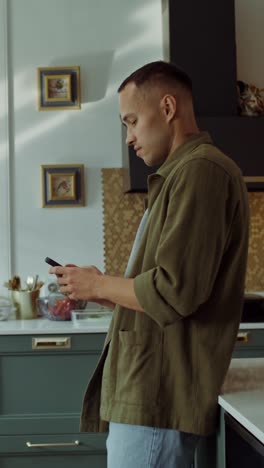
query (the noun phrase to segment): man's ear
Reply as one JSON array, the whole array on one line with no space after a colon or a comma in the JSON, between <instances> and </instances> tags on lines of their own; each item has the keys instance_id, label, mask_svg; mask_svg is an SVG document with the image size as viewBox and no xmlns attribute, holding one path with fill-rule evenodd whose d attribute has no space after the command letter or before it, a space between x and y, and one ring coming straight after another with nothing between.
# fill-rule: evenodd
<instances>
[{"instance_id":1,"label":"man's ear","mask_svg":"<svg viewBox=\"0 0 264 468\"><path fill-rule=\"evenodd\" d=\"M168 94L162 97L161 105L167 121L171 121L174 117L176 113L177 109L177 102L175 96Z\"/></svg>"}]
</instances>

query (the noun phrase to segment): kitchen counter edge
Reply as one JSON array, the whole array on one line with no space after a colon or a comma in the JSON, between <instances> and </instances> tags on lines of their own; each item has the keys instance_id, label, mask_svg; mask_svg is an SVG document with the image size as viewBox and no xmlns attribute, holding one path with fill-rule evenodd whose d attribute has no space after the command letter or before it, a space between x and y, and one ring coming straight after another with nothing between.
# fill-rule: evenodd
<instances>
[{"instance_id":1,"label":"kitchen counter edge","mask_svg":"<svg viewBox=\"0 0 264 468\"><path fill-rule=\"evenodd\" d=\"M0 335L30 335L35 333L42 334L74 334L97 333L107 333L110 324L110 320L93 320L95 322L76 325L71 321L55 321L44 318L36 318L38 319L24 320L16 320L0 321Z\"/></svg>"}]
</instances>

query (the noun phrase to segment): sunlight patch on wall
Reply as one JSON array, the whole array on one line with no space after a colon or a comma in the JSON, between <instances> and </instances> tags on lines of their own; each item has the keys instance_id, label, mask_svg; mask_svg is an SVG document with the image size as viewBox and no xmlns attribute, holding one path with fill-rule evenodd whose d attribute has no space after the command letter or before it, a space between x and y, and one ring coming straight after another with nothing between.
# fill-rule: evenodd
<instances>
[{"instance_id":1,"label":"sunlight patch on wall","mask_svg":"<svg viewBox=\"0 0 264 468\"><path fill-rule=\"evenodd\" d=\"M8 142L7 144L6 142L1 144L0 145L0 161L2 160L6 161L7 153L7 152L9 148Z\"/></svg>"},{"instance_id":2,"label":"sunlight patch on wall","mask_svg":"<svg viewBox=\"0 0 264 468\"><path fill-rule=\"evenodd\" d=\"M157 10L155 2L154 4L150 5L143 5L139 8L131 15L129 19L137 25L140 24L144 26L151 23L151 28L156 34L161 32L161 15L157 15Z\"/></svg>"},{"instance_id":3,"label":"sunlight patch on wall","mask_svg":"<svg viewBox=\"0 0 264 468\"><path fill-rule=\"evenodd\" d=\"M6 86L6 82L5 80L1 80L0 83L0 96L6 96L7 92ZM6 116L5 105L4 107L2 102L1 104L0 111L0 118L2 118Z\"/></svg>"},{"instance_id":4,"label":"sunlight patch on wall","mask_svg":"<svg viewBox=\"0 0 264 468\"><path fill-rule=\"evenodd\" d=\"M118 59L128 54L133 52L133 53L138 49L142 50L143 46L145 50L149 47L153 48L155 46L159 46L160 42L160 40L159 36L155 34L153 30L151 29L150 31L146 31L143 33L138 37L133 40L130 40L129 43L121 47L116 51L115 56Z\"/></svg>"},{"instance_id":5,"label":"sunlight patch on wall","mask_svg":"<svg viewBox=\"0 0 264 468\"><path fill-rule=\"evenodd\" d=\"M16 90L15 103L15 109L18 110L32 103L36 106L37 98L37 94L36 89L37 87L36 80L34 80L33 87L29 85L32 78L32 73L24 72L17 73L14 78L14 89Z\"/></svg>"},{"instance_id":6,"label":"sunlight patch on wall","mask_svg":"<svg viewBox=\"0 0 264 468\"><path fill-rule=\"evenodd\" d=\"M27 142L37 138L41 135L50 131L54 131L56 127L60 126L64 123L69 119L69 115L66 115L66 113L62 113L64 114L53 116L55 117L50 117L44 122L26 130L16 138L16 145L22 146L27 143Z\"/></svg>"},{"instance_id":7,"label":"sunlight patch on wall","mask_svg":"<svg viewBox=\"0 0 264 468\"><path fill-rule=\"evenodd\" d=\"M45 133L52 131L57 127L61 125L66 122L69 118L69 116L65 114L61 114L60 116L55 116L42 123L35 126L29 128L18 135L15 142L17 147L19 146L20 148L30 141L34 140ZM8 144L4 143L0 145L0 153L7 150L7 145Z\"/></svg>"},{"instance_id":8,"label":"sunlight patch on wall","mask_svg":"<svg viewBox=\"0 0 264 468\"><path fill-rule=\"evenodd\" d=\"M34 88L31 86L29 86L30 76L28 72L22 71L24 72L17 73L14 79L14 89L16 90L15 103L15 110L19 110L30 104L37 102L36 89L36 83L34 80ZM7 96L7 89L6 80L2 80L0 83L0 96ZM3 118L8 114L4 106L0 106L0 118Z\"/></svg>"},{"instance_id":9,"label":"sunlight patch on wall","mask_svg":"<svg viewBox=\"0 0 264 468\"><path fill-rule=\"evenodd\" d=\"M138 34L135 33L135 39L130 38L128 43L122 46L116 51L115 56L117 58L119 58L138 49L142 50L143 46L145 50L149 47L158 46L160 45L160 39L162 35L162 30L161 15L157 15L156 5L144 5L131 15L128 20L135 25L135 31L137 32L140 26L142 29L142 33Z\"/></svg>"}]
</instances>

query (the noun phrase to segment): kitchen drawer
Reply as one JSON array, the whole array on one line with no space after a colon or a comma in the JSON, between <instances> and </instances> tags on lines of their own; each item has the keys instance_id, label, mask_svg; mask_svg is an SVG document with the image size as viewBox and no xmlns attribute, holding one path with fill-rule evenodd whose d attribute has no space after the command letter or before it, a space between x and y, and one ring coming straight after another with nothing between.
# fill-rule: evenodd
<instances>
[{"instance_id":1,"label":"kitchen drawer","mask_svg":"<svg viewBox=\"0 0 264 468\"><path fill-rule=\"evenodd\" d=\"M232 358L255 357L264 357L264 329L243 329L238 332L237 339L235 347Z\"/></svg>"},{"instance_id":2,"label":"kitchen drawer","mask_svg":"<svg viewBox=\"0 0 264 468\"><path fill-rule=\"evenodd\" d=\"M78 334L57 334L59 335L51 334L38 334L37 332L33 335L1 335L0 344L0 354L6 354L28 353L33 352L34 355L49 352L49 348L44 349L42 348L32 350L32 338L50 338L51 343L55 338L70 338L70 345L68 348L58 345L56 349L66 353L82 351L88 351L92 353L101 353L106 335L105 333L92 333L86 334L82 333ZM52 348L51 352L55 350Z\"/></svg>"},{"instance_id":3,"label":"kitchen drawer","mask_svg":"<svg viewBox=\"0 0 264 468\"><path fill-rule=\"evenodd\" d=\"M29 435L8 437L4 436L0 436L0 468L28 468L28 466L38 466L38 468L56 468L106 468L106 434L77 433L66 435L47 435L43 436L35 435ZM31 444L38 446L28 447L27 442ZM79 442L79 446L74 444L75 440ZM49 444L62 444L53 446ZM42 447L40 444L46 444Z\"/></svg>"}]
</instances>

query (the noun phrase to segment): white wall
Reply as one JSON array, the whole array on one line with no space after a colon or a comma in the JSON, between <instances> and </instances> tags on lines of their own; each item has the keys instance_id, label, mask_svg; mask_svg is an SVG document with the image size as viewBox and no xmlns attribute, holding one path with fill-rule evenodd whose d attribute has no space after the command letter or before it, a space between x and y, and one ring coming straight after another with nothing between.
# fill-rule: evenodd
<instances>
[{"instance_id":1,"label":"white wall","mask_svg":"<svg viewBox=\"0 0 264 468\"><path fill-rule=\"evenodd\" d=\"M149 61L162 58L161 0L75 0L0 0L0 165L0 286L12 274L19 274L23 279L29 274L38 273L43 280L47 277L48 267L43 261L47 255L63 263L94 264L103 270L103 228L100 168L105 167L118 167L122 166L121 153L121 129L118 112L117 87L126 76L136 68ZM78 111L71 110L38 112L37 107L36 71L38 66L81 66L82 109ZM41 208L40 164L62 164L83 163L86 167L86 208ZM9 195L9 172L11 182Z\"/></svg>"},{"instance_id":2,"label":"white wall","mask_svg":"<svg viewBox=\"0 0 264 468\"><path fill-rule=\"evenodd\" d=\"M264 0L235 0L236 24L237 62L237 78L251 84L253 84L260 88L264 88L264 65L263 54L264 32Z\"/></svg>"},{"instance_id":3,"label":"white wall","mask_svg":"<svg viewBox=\"0 0 264 468\"><path fill-rule=\"evenodd\" d=\"M9 186L9 161L8 120L8 91L7 68L7 38L6 15L6 6L4 2L0 0L0 86L0 289L1 291L3 281L7 279L10 275L11 270L10 243L10 221Z\"/></svg>"},{"instance_id":4,"label":"white wall","mask_svg":"<svg viewBox=\"0 0 264 468\"><path fill-rule=\"evenodd\" d=\"M120 83L131 71L149 61L162 58L161 0L0 0L0 293L6 293L1 284L13 274L19 274L24 278L29 274L38 273L42 279L46 278L48 269L44 261L45 256L53 257L62 263L95 264L103 270L103 229L100 168L105 167L121 167L121 130L119 121L116 89ZM235 0L236 12L237 59L238 78L255 84L264 87L264 65L261 48L263 42L264 0ZM59 111L37 112L36 70L38 66L56 66L61 65L81 65L82 107L80 111ZM40 177L40 164L84 163L86 167L86 208L61 208L55 209L41 208Z\"/></svg>"}]
</instances>

